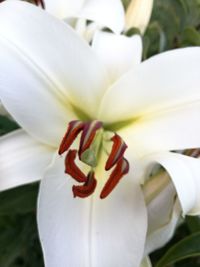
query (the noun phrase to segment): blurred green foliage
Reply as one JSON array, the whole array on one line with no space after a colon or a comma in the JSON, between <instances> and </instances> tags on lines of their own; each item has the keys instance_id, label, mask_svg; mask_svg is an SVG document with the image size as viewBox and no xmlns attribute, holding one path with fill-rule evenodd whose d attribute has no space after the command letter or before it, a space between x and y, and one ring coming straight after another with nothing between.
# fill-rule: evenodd
<instances>
[{"instance_id":1,"label":"blurred green foliage","mask_svg":"<svg viewBox=\"0 0 200 267\"><path fill-rule=\"evenodd\" d=\"M0 193L0 267L43 267L43 260L37 232L36 219L36 207L38 188L38 184L31 184ZM144 42L144 59L148 58L153 55L175 48L200 45L200 0L155 0L153 12L150 24L143 38ZM163 248L153 253L151 257L154 267L160 261L159 267L165 266L163 262L167 262L167 257L177 257L177 250L180 254L181 249L176 250L179 241L184 242L184 253L188 255L191 246L191 238L199 236L200 226L200 219L197 217L187 217L184 223L177 230L172 240ZM195 267L200 266L200 257L193 257L176 262L172 261L166 266L171 267ZM0 116L0 134L2 135L18 128L17 124L6 117ZM198 237L194 248L200 251ZM130 0L124 0L125 7ZM189 237L192 233L193 237ZM161 259L165 254L165 258ZM188 239L190 242L187 244Z\"/></svg>"},{"instance_id":2,"label":"blurred green foliage","mask_svg":"<svg viewBox=\"0 0 200 267\"><path fill-rule=\"evenodd\" d=\"M144 36L144 58L147 58L155 54L168 50L176 48L191 46L200 46L200 0L156 0L154 6L151 21L147 30Z\"/></svg>"},{"instance_id":3,"label":"blurred green foliage","mask_svg":"<svg viewBox=\"0 0 200 267\"><path fill-rule=\"evenodd\" d=\"M43 266L42 254L38 238L36 222L36 205L38 190L38 184L31 184L33 185L24 186L3 192L0 195L0 267L38 267Z\"/></svg>"},{"instance_id":4,"label":"blurred green foliage","mask_svg":"<svg viewBox=\"0 0 200 267\"><path fill-rule=\"evenodd\" d=\"M190 235L178 242L169 249L165 254L158 262L155 267L161 267L170 265L183 259L190 258L198 256L200 256L200 232L198 232L191 235Z\"/></svg>"}]
</instances>

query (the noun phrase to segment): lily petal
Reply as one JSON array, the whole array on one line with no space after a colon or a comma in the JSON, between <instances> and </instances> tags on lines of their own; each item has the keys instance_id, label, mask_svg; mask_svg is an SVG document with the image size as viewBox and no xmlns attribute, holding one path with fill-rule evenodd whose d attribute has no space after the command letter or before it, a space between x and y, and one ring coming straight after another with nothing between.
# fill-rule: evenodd
<instances>
[{"instance_id":1,"label":"lily petal","mask_svg":"<svg viewBox=\"0 0 200 267\"><path fill-rule=\"evenodd\" d=\"M78 0L74 1L68 0L45 0L46 10L52 14L62 19L71 17L78 18L84 18L88 20L91 20L95 22L100 26L106 27L110 28L113 32L119 33L123 30L125 22L125 16L123 6L120 0L100 0L102 1L96 0Z\"/></svg>"},{"instance_id":2,"label":"lily petal","mask_svg":"<svg viewBox=\"0 0 200 267\"><path fill-rule=\"evenodd\" d=\"M43 177L45 169L51 161L52 157L54 151L50 148L39 143L33 139L22 130L17 130L0 138L0 191L4 190L39 180Z\"/></svg>"},{"instance_id":3,"label":"lily petal","mask_svg":"<svg viewBox=\"0 0 200 267\"><path fill-rule=\"evenodd\" d=\"M155 163L158 163L165 168L172 180L176 190L180 203L183 213L183 215L190 214L200 214L200 198L199 194L200 186L200 160L195 158L188 157L181 154L169 152L161 152L163 153L153 154L147 157L143 158L143 163L146 169L147 175L150 170Z\"/></svg>"},{"instance_id":4,"label":"lily petal","mask_svg":"<svg viewBox=\"0 0 200 267\"><path fill-rule=\"evenodd\" d=\"M45 0L45 10L57 17L63 19L72 17L77 16L77 15L80 11L82 7L85 2L85 0L77 0L73 1L69 0Z\"/></svg>"},{"instance_id":5,"label":"lily petal","mask_svg":"<svg viewBox=\"0 0 200 267\"><path fill-rule=\"evenodd\" d=\"M200 89L199 91L200 77L199 73L200 65L200 48L197 47L172 50L155 56L138 65L138 68L131 71L126 74L109 89L104 96L101 107L99 117L104 121L110 122L119 121L130 119L137 119L146 115L146 114L164 110L162 109L176 108L176 106L200 100Z\"/></svg>"},{"instance_id":6,"label":"lily petal","mask_svg":"<svg viewBox=\"0 0 200 267\"><path fill-rule=\"evenodd\" d=\"M111 79L113 81L119 78L123 74L136 66L141 62L142 52L142 41L140 35L135 35L131 37L127 37L122 35L118 35L106 32L102 32L98 31L94 36L92 46L95 51L99 57L105 65L110 73Z\"/></svg>"},{"instance_id":7,"label":"lily petal","mask_svg":"<svg viewBox=\"0 0 200 267\"><path fill-rule=\"evenodd\" d=\"M147 201L148 213L148 233L154 232L154 231L162 225L166 224L166 222L168 222L171 215L176 198L176 191L174 187L172 182L171 182L161 190L160 191L155 197L148 202ZM159 178L162 179L162 177Z\"/></svg>"},{"instance_id":8,"label":"lily petal","mask_svg":"<svg viewBox=\"0 0 200 267\"><path fill-rule=\"evenodd\" d=\"M83 38L85 39L88 44L90 44L92 41L94 34L102 28L95 22L91 22L88 24L87 20L82 18L81 18L77 20L74 26L75 31Z\"/></svg>"},{"instance_id":9,"label":"lily petal","mask_svg":"<svg viewBox=\"0 0 200 267\"><path fill-rule=\"evenodd\" d=\"M112 0L106 1L108 0L104 0L98 1L100 0L87 0L80 13L80 16L93 21L97 23L98 25L105 26L109 28L114 32L119 34L123 29L125 25L125 17L123 5L121 0Z\"/></svg>"},{"instance_id":10,"label":"lily petal","mask_svg":"<svg viewBox=\"0 0 200 267\"><path fill-rule=\"evenodd\" d=\"M23 128L38 139L50 145L58 145L63 134L68 121L77 117L73 108L77 107L86 113L94 114L99 102L99 98L107 87L107 80L104 68L99 62L95 54L86 43L73 32L73 30L64 23L49 15L33 5L20 1L9 1L1 4L0 9L0 55L1 59L0 70L0 97L6 108Z\"/></svg>"},{"instance_id":11,"label":"lily petal","mask_svg":"<svg viewBox=\"0 0 200 267\"><path fill-rule=\"evenodd\" d=\"M172 236L179 220L181 216L181 208L176 196L176 191L174 186L170 179L170 178L166 172L161 172L152 177L145 182L143 189L147 205L148 215L148 230L146 243L145 248L145 255L147 255L156 249L160 248L167 243Z\"/></svg>"},{"instance_id":12,"label":"lily petal","mask_svg":"<svg viewBox=\"0 0 200 267\"><path fill-rule=\"evenodd\" d=\"M147 235L146 243L145 248L145 255L147 255L152 252L159 248L160 248L166 244L173 236L175 230L178 225L179 221L180 221L181 209L179 204L178 201L175 204L168 220L165 224L161 225L156 229L152 232ZM151 212L151 210L148 211Z\"/></svg>"},{"instance_id":13,"label":"lily petal","mask_svg":"<svg viewBox=\"0 0 200 267\"><path fill-rule=\"evenodd\" d=\"M167 110L167 109L160 112L150 114L147 116L139 120L134 122L129 126L117 132L124 140L128 144L128 148L127 153L130 153L136 157L141 157L151 153L159 152L160 151L177 150L200 147L200 126L199 122L200 112L200 101L198 101L193 103L184 105L176 108Z\"/></svg>"},{"instance_id":14,"label":"lily petal","mask_svg":"<svg viewBox=\"0 0 200 267\"><path fill-rule=\"evenodd\" d=\"M70 178L63 171L64 158L56 158L50 167L42 181L39 195L38 214L39 233L41 238L45 261L47 267L52 267L57 266L62 267L69 266L73 267L78 266L88 267L89 266L95 267L120 266L135 267L139 266L143 255L143 248L145 240L146 228L146 211L142 194L139 187L128 177L123 181L107 199L103 200L95 196L85 199L73 198L71 190L72 183Z\"/></svg>"}]
</instances>

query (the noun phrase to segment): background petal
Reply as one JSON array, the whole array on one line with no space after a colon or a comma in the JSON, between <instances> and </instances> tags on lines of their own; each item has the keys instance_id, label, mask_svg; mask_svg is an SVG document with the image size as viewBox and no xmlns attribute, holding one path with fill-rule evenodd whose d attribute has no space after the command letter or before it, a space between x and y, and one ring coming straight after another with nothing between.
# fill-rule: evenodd
<instances>
[{"instance_id":1,"label":"background petal","mask_svg":"<svg viewBox=\"0 0 200 267\"><path fill-rule=\"evenodd\" d=\"M118 267L125 266L130 267L135 266L139 266L143 255L143 248L145 240L146 226L146 211L142 195L139 186L133 183L130 177L126 177L110 196L104 200L99 200L99 195L90 197L86 199L73 198L71 188L73 182L71 178L64 174L64 162L63 158L58 158L50 167L41 183L38 208L38 219L40 238L41 238L45 261L47 267L56 267L54 266L64 267L68 265L72 267L79 266L105 267L110 266L114 266Z\"/></svg>"},{"instance_id":2,"label":"background petal","mask_svg":"<svg viewBox=\"0 0 200 267\"><path fill-rule=\"evenodd\" d=\"M102 1L96 0L86 0L85 4L80 12L80 16L96 22L98 24L102 26L105 26L111 29L114 33L119 33L123 30L125 22L125 18L123 5L121 0L100 0Z\"/></svg>"},{"instance_id":3,"label":"background petal","mask_svg":"<svg viewBox=\"0 0 200 267\"><path fill-rule=\"evenodd\" d=\"M200 199L199 195L200 183L200 160L198 159L182 155L182 154L167 152L162 152L164 153L153 154L148 157L143 158L143 163L146 170L146 178L150 170L155 163L159 163L168 173L174 184L180 203L182 209L183 215L190 214L200 214Z\"/></svg>"},{"instance_id":4,"label":"background petal","mask_svg":"<svg viewBox=\"0 0 200 267\"><path fill-rule=\"evenodd\" d=\"M73 108L77 107L86 113L94 114L102 94L107 87L107 80L103 67L98 61L92 49L82 40L64 23L54 18L33 5L20 1L9 1L1 4L0 9L0 55L1 59L0 68L0 97L7 110L12 114L16 121L30 133L46 143L53 145L57 145L62 137L65 128L68 121L76 117Z\"/></svg>"},{"instance_id":5,"label":"background petal","mask_svg":"<svg viewBox=\"0 0 200 267\"><path fill-rule=\"evenodd\" d=\"M172 238L180 219L181 209L179 204L178 201L177 201L174 206L168 219L165 224L161 225L156 229L148 234L147 236L145 248L145 255L147 255L150 253L163 246Z\"/></svg>"},{"instance_id":6,"label":"background petal","mask_svg":"<svg viewBox=\"0 0 200 267\"><path fill-rule=\"evenodd\" d=\"M84 18L96 22L99 26L104 27L109 27L113 32L119 33L123 30L125 22L125 18L124 9L121 0L100 0L102 1L96 0L77 0L73 1L69 0L45 0L46 10L52 14L58 17L63 19L72 17L73 18Z\"/></svg>"},{"instance_id":7,"label":"background petal","mask_svg":"<svg viewBox=\"0 0 200 267\"><path fill-rule=\"evenodd\" d=\"M127 37L123 35L118 35L107 32L102 32L98 31L94 36L92 46L99 58L104 63L107 68L110 75L112 81L120 78L120 76L132 68L133 68L141 62L142 52L142 41L140 35L135 35L131 37Z\"/></svg>"},{"instance_id":8,"label":"background petal","mask_svg":"<svg viewBox=\"0 0 200 267\"><path fill-rule=\"evenodd\" d=\"M51 159L54 151L50 148L41 144L33 139L22 130L17 130L0 138L0 191L15 187L21 185L33 182L39 180L43 177L44 171L51 161Z\"/></svg>"},{"instance_id":9,"label":"background petal","mask_svg":"<svg viewBox=\"0 0 200 267\"><path fill-rule=\"evenodd\" d=\"M148 255L150 253L166 244L172 236L181 217L181 208L177 197L175 188L167 172L162 170L158 169L155 174L151 175L144 184L143 189L146 205L147 203L148 219L148 229L146 242L145 249L145 255Z\"/></svg>"}]
</instances>

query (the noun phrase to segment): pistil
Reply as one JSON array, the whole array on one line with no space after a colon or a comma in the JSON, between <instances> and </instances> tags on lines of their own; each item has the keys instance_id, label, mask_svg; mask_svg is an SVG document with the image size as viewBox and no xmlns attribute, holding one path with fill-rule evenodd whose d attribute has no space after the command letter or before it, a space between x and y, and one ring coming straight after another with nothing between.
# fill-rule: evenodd
<instances>
[{"instance_id":1,"label":"pistil","mask_svg":"<svg viewBox=\"0 0 200 267\"><path fill-rule=\"evenodd\" d=\"M81 185L74 185L72 189L74 197L78 197L83 198L90 196L95 190L97 185L97 181L95 177L95 168L97 167L99 159L102 146L104 129L103 128L103 123L99 121L84 122L76 120L69 123L66 134L64 136L58 151L59 155L66 153L65 160L65 173L69 174L76 182L83 184ZM108 196L116 186L124 175L128 173L129 169L129 163L124 157L125 150L127 149L127 146L120 136L114 133L113 133L111 138L108 141L113 143L112 148L108 156L105 166L105 170L107 171L112 169L111 173L107 181L100 194L100 198L102 199ZM77 159L85 164L90 167L90 171L86 174L79 168L76 162ZM70 149L71 146L78 137L81 133L79 145L78 149Z\"/></svg>"}]
</instances>

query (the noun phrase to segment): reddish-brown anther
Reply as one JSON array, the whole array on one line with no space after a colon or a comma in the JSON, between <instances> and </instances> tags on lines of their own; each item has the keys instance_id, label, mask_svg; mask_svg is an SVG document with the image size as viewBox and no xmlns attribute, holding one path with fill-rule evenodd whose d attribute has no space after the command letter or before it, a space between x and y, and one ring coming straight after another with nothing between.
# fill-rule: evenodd
<instances>
[{"instance_id":1,"label":"reddish-brown anther","mask_svg":"<svg viewBox=\"0 0 200 267\"><path fill-rule=\"evenodd\" d=\"M44 9L45 9L45 5L44 0L34 0L34 2L38 7L39 5Z\"/></svg>"},{"instance_id":2,"label":"reddish-brown anther","mask_svg":"<svg viewBox=\"0 0 200 267\"><path fill-rule=\"evenodd\" d=\"M102 128L102 122L98 121L94 121L86 123L81 136L79 151L79 158L81 158L81 154L87 149L89 148L95 137L97 130L100 130L98 129Z\"/></svg>"},{"instance_id":3,"label":"reddish-brown anther","mask_svg":"<svg viewBox=\"0 0 200 267\"><path fill-rule=\"evenodd\" d=\"M90 172L87 177L87 180L84 185L78 186L74 185L72 188L72 190L75 198L76 197L85 198L91 195L95 190L97 183L97 182L94 176L94 172Z\"/></svg>"},{"instance_id":4,"label":"reddish-brown anther","mask_svg":"<svg viewBox=\"0 0 200 267\"><path fill-rule=\"evenodd\" d=\"M123 140L119 135L115 134L111 139L112 142L113 140L113 144L111 152L106 163L105 170L109 170L122 158L127 147L127 146Z\"/></svg>"},{"instance_id":5,"label":"reddish-brown anther","mask_svg":"<svg viewBox=\"0 0 200 267\"><path fill-rule=\"evenodd\" d=\"M79 168L76 164L75 161L77 153L77 151L75 150L69 150L69 151L66 156L65 161L65 173L67 173L72 177L78 182L79 182L83 183L87 181L87 177Z\"/></svg>"},{"instance_id":6,"label":"reddish-brown anther","mask_svg":"<svg viewBox=\"0 0 200 267\"><path fill-rule=\"evenodd\" d=\"M119 182L122 177L126 174L128 173L129 169L129 165L128 161L124 158L123 158L119 160L115 167L106 183L101 192L100 197L102 199L106 198L116 186Z\"/></svg>"},{"instance_id":7,"label":"reddish-brown anther","mask_svg":"<svg viewBox=\"0 0 200 267\"><path fill-rule=\"evenodd\" d=\"M189 149L184 152L184 154L191 157L198 158L200 157L200 149L198 148L194 149Z\"/></svg>"},{"instance_id":8,"label":"reddish-brown anther","mask_svg":"<svg viewBox=\"0 0 200 267\"><path fill-rule=\"evenodd\" d=\"M65 136L64 136L58 151L59 155L60 155L67 151L80 132L83 130L85 123L77 120L73 121L71 121L68 126L67 132L66 132Z\"/></svg>"}]
</instances>

